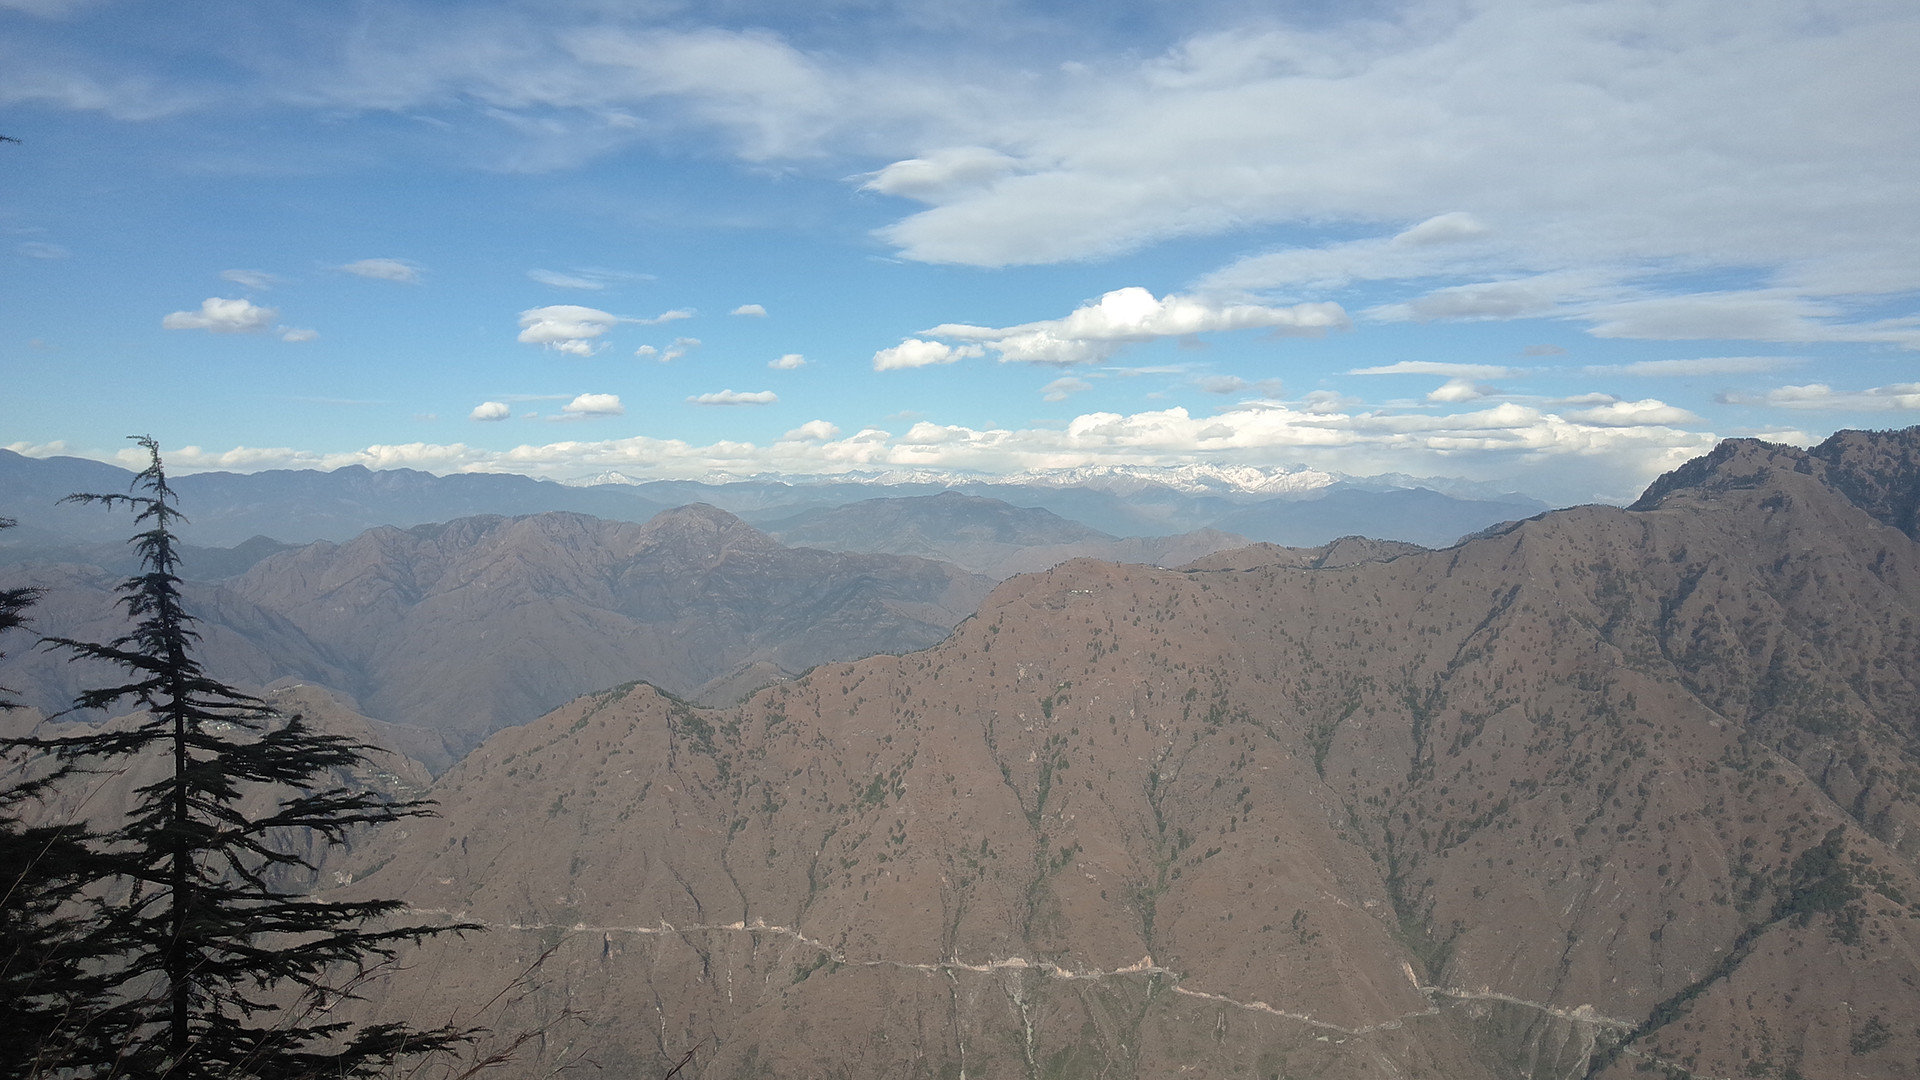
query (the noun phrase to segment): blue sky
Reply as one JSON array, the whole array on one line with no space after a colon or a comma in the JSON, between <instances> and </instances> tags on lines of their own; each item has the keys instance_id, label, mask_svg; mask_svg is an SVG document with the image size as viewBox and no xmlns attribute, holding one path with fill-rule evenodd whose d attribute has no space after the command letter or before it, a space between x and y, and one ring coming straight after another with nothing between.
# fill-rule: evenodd
<instances>
[{"instance_id":1,"label":"blue sky","mask_svg":"<svg viewBox=\"0 0 1920 1080\"><path fill-rule=\"evenodd\" d=\"M368 466L513 471L568 480L612 469L637 477L935 468L997 473L1098 464L1256 464L1489 479L1558 502L1629 498L1654 475L1734 434L1807 442L1839 429L1920 423L1920 7L1905 2L1257 3L446 3L0 0L0 131L21 141L0 146L0 447L113 458L133 431L158 436L176 469Z\"/></svg>"}]
</instances>

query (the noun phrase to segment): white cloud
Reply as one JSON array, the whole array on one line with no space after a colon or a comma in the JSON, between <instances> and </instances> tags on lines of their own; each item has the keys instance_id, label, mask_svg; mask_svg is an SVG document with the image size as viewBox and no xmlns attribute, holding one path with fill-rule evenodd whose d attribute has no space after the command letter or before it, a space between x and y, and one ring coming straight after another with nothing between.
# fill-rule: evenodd
<instances>
[{"instance_id":1,"label":"white cloud","mask_svg":"<svg viewBox=\"0 0 1920 1080\"><path fill-rule=\"evenodd\" d=\"M1496 248L1483 241L1494 232L1478 218L1464 212L1452 212L1425 219L1397 233L1312 247L1299 247L1245 257L1202 277L1197 290L1204 294L1245 295L1278 288L1338 289L1356 280L1408 280L1498 268L1501 264Z\"/></svg>"},{"instance_id":2,"label":"white cloud","mask_svg":"<svg viewBox=\"0 0 1920 1080\"><path fill-rule=\"evenodd\" d=\"M366 278L404 283L418 283L421 267L411 261L389 258L368 258L337 267L342 271Z\"/></svg>"},{"instance_id":3,"label":"white cloud","mask_svg":"<svg viewBox=\"0 0 1920 1080\"><path fill-rule=\"evenodd\" d=\"M541 268L527 270L527 276L534 281L554 287L592 291L600 291L612 286L631 282L651 280L651 275L615 269L595 268L581 268L565 272L559 272Z\"/></svg>"},{"instance_id":4,"label":"white cloud","mask_svg":"<svg viewBox=\"0 0 1920 1080\"><path fill-rule=\"evenodd\" d=\"M518 318L522 328L517 340L523 343L542 345L548 348L584 357L593 355L599 350L594 340L621 321L619 317L598 309L575 305L552 305L523 311Z\"/></svg>"},{"instance_id":5,"label":"white cloud","mask_svg":"<svg viewBox=\"0 0 1920 1080\"><path fill-rule=\"evenodd\" d=\"M511 407L505 403L496 401L486 401L475 407L470 413L470 420L488 422L504 421L511 416Z\"/></svg>"},{"instance_id":6,"label":"white cloud","mask_svg":"<svg viewBox=\"0 0 1920 1080\"><path fill-rule=\"evenodd\" d=\"M798 441L825 442L839 437L841 429L829 421L815 419L787 432L782 437L783 441Z\"/></svg>"},{"instance_id":7,"label":"white cloud","mask_svg":"<svg viewBox=\"0 0 1920 1080\"><path fill-rule=\"evenodd\" d=\"M278 309L257 306L245 299L228 299L215 297L204 300L199 311L178 311L163 317L162 324L165 329L184 330L200 329L216 333L259 333L268 330L278 318Z\"/></svg>"},{"instance_id":8,"label":"white cloud","mask_svg":"<svg viewBox=\"0 0 1920 1080\"><path fill-rule=\"evenodd\" d=\"M640 437L590 442L573 440L494 451L454 444L379 445L336 454L244 447L217 453L190 447L170 452L168 463L178 471L210 469L328 468L357 463L374 469L407 467L439 472L511 472L564 479L615 469L638 477L684 478L765 472L829 474L857 469L929 467L1007 474L1024 470L1112 464L1262 464L1280 460L1346 473L1412 472L1497 481L1558 501L1631 500L1654 477L1711 448L1718 436L1677 426L1659 403L1633 403L1591 419L1508 403L1462 412L1361 410L1330 392L1315 391L1298 407L1272 402L1251 403L1211 416L1193 416L1179 408L1124 414L1098 412L1079 415L1060 427L1014 429L914 422L903 435L869 427L846 436L816 420L767 445L732 438L707 445ZM582 395L575 405L598 398L618 402L610 395Z\"/></svg>"},{"instance_id":9,"label":"white cloud","mask_svg":"<svg viewBox=\"0 0 1920 1080\"><path fill-rule=\"evenodd\" d=\"M1619 401L1594 408L1565 414L1568 419L1584 423L1616 427L1693 424L1700 422L1700 418L1688 411L1654 399L1646 399L1632 402Z\"/></svg>"},{"instance_id":10,"label":"white cloud","mask_svg":"<svg viewBox=\"0 0 1920 1080\"><path fill-rule=\"evenodd\" d=\"M982 146L941 148L924 156L894 162L870 176L862 189L928 203L944 202L972 193L1015 172L1019 165L1014 159L999 151Z\"/></svg>"},{"instance_id":11,"label":"white cloud","mask_svg":"<svg viewBox=\"0 0 1920 1080\"><path fill-rule=\"evenodd\" d=\"M1590 332L1598 337L1672 340L1713 339L1791 341L1820 340L1826 333L1819 320L1839 314L1837 306L1771 290L1696 294L1625 301L1594 307L1582 313L1593 325Z\"/></svg>"},{"instance_id":12,"label":"white cloud","mask_svg":"<svg viewBox=\"0 0 1920 1080\"><path fill-rule=\"evenodd\" d=\"M245 269L231 269L220 272L219 278L254 291L266 291L281 283L281 279L274 275L265 271Z\"/></svg>"},{"instance_id":13,"label":"white cloud","mask_svg":"<svg viewBox=\"0 0 1920 1080\"><path fill-rule=\"evenodd\" d=\"M690 309L672 309L651 318L638 318L630 321L643 325L658 325L694 317L695 312Z\"/></svg>"},{"instance_id":14,"label":"white cloud","mask_svg":"<svg viewBox=\"0 0 1920 1080\"><path fill-rule=\"evenodd\" d=\"M1301 403L1309 413L1319 414L1348 412L1361 406L1362 402L1358 399L1330 390L1315 390L1304 395Z\"/></svg>"},{"instance_id":15,"label":"white cloud","mask_svg":"<svg viewBox=\"0 0 1920 1080\"><path fill-rule=\"evenodd\" d=\"M1261 223L1393 223L1498 210L1498 230L1448 240L1493 244L1511 269L1552 269L1564 265L1789 267L1812 284L1844 277L1848 260L1866 261L1881 291L1913 287L1916 237L1883 225L1903 218L1916 145L1905 128L1892 135L1875 118L1898 114L1920 91L1906 45L1920 30L1920 14L1905 5L1848 5L1813 26L1795 4L1762 1L1735 9L1698 6L1681 19L1659 5L1404 4L1368 18L1235 27L1190 38L1165 54L1097 67L1068 93L1009 94L971 130L1000 132L1019 160L985 182L913 191L933 205L884 231L909 258L994 265L1096 257L1178 235L1222 233ZM979 142L963 132L944 144L954 156Z\"/></svg>"},{"instance_id":16,"label":"white cloud","mask_svg":"<svg viewBox=\"0 0 1920 1080\"><path fill-rule=\"evenodd\" d=\"M1316 334L1349 325L1343 309L1333 303L1304 303L1281 308L1252 304L1218 304L1201 298L1172 295L1157 300L1146 288L1129 287L1107 292L1097 301L1084 305L1063 318L999 328L947 323L923 332L928 336L981 342L1003 361L1066 365L1097 362L1109 358L1126 343L1220 331L1266 328L1275 332Z\"/></svg>"},{"instance_id":17,"label":"white cloud","mask_svg":"<svg viewBox=\"0 0 1920 1080\"><path fill-rule=\"evenodd\" d=\"M942 342L908 338L899 345L877 351L873 358L873 369L879 371L914 368L953 363L963 358L976 357L984 355L984 349L977 345L954 347Z\"/></svg>"},{"instance_id":18,"label":"white cloud","mask_svg":"<svg viewBox=\"0 0 1920 1080\"><path fill-rule=\"evenodd\" d=\"M707 393L687 397L687 402L691 404L722 406L774 404L779 400L773 391L746 392L737 392L729 389Z\"/></svg>"},{"instance_id":19,"label":"white cloud","mask_svg":"<svg viewBox=\"0 0 1920 1080\"><path fill-rule=\"evenodd\" d=\"M1043 399L1048 402L1062 402L1072 395L1092 388L1092 384L1082 379L1071 377L1060 377L1051 381L1041 388Z\"/></svg>"},{"instance_id":20,"label":"white cloud","mask_svg":"<svg viewBox=\"0 0 1920 1080\"><path fill-rule=\"evenodd\" d=\"M1730 396L1727 400L1736 403L1754 403L1783 408L1815 410L1899 411L1920 409L1920 383L1893 384L1857 391L1836 391L1828 384L1817 383L1804 385L1787 385L1768 392L1757 402L1744 398Z\"/></svg>"},{"instance_id":21,"label":"white cloud","mask_svg":"<svg viewBox=\"0 0 1920 1080\"><path fill-rule=\"evenodd\" d=\"M674 338L659 356L660 363L671 362L684 356L691 351L700 347L701 342L698 338L684 337Z\"/></svg>"},{"instance_id":22,"label":"white cloud","mask_svg":"<svg viewBox=\"0 0 1920 1080\"><path fill-rule=\"evenodd\" d=\"M69 258L71 253L65 248L59 245L40 241L26 241L17 245L15 250L21 255L30 258L42 260L59 260Z\"/></svg>"},{"instance_id":23,"label":"white cloud","mask_svg":"<svg viewBox=\"0 0 1920 1080\"><path fill-rule=\"evenodd\" d=\"M657 358L660 354L660 350L656 347L652 345L642 345L635 349L634 356L641 358Z\"/></svg>"},{"instance_id":24,"label":"white cloud","mask_svg":"<svg viewBox=\"0 0 1920 1080\"><path fill-rule=\"evenodd\" d=\"M793 370L805 366L807 362L803 354L789 353L768 362L768 368L776 370Z\"/></svg>"},{"instance_id":25,"label":"white cloud","mask_svg":"<svg viewBox=\"0 0 1920 1080\"><path fill-rule=\"evenodd\" d=\"M598 416L616 416L624 414L624 408L619 397L613 394L595 393L582 393L562 407L562 412L571 416L585 417Z\"/></svg>"},{"instance_id":26,"label":"white cloud","mask_svg":"<svg viewBox=\"0 0 1920 1080\"><path fill-rule=\"evenodd\" d=\"M1400 233L1393 238L1393 243L1410 246L1424 246L1450 244L1476 239L1489 234L1489 228L1472 214L1456 211L1432 217Z\"/></svg>"},{"instance_id":27,"label":"white cloud","mask_svg":"<svg viewBox=\"0 0 1920 1080\"><path fill-rule=\"evenodd\" d=\"M1346 373L1352 375L1440 375L1472 379L1508 377L1516 373L1512 369L1502 366L1434 361L1401 361L1390 364L1352 369Z\"/></svg>"},{"instance_id":28,"label":"white cloud","mask_svg":"<svg viewBox=\"0 0 1920 1080\"><path fill-rule=\"evenodd\" d=\"M1199 377L1194 380L1195 385L1204 392L1223 395L1238 393L1249 388L1253 385L1241 377L1230 375L1209 375Z\"/></svg>"},{"instance_id":29,"label":"white cloud","mask_svg":"<svg viewBox=\"0 0 1920 1080\"><path fill-rule=\"evenodd\" d=\"M319 334L315 329L303 328L283 327L280 334L281 340L291 343L302 343L309 342L319 339Z\"/></svg>"},{"instance_id":30,"label":"white cloud","mask_svg":"<svg viewBox=\"0 0 1920 1080\"><path fill-rule=\"evenodd\" d=\"M1640 361L1617 365L1591 365L1582 369L1586 374L1646 377L1689 377L1769 373L1800 364L1800 359L1791 357L1748 356L1744 357L1715 357Z\"/></svg>"},{"instance_id":31,"label":"white cloud","mask_svg":"<svg viewBox=\"0 0 1920 1080\"><path fill-rule=\"evenodd\" d=\"M527 271L527 276L534 281L555 287L585 290L602 290L607 286L604 281L579 275L567 274L537 268Z\"/></svg>"},{"instance_id":32,"label":"white cloud","mask_svg":"<svg viewBox=\"0 0 1920 1080\"><path fill-rule=\"evenodd\" d=\"M729 313L736 316L759 317L765 317L767 312L763 305L755 303L740 304Z\"/></svg>"},{"instance_id":33,"label":"white cloud","mask_svg":"<svg viewBox=\"0 0 1920 1080\"><path fill-rule=\"evenodd\" d=\"M1464 377L1456 377L1448 380L1440 386L1426 395L1426 400L1435 403L1459 403L1477 400L1499 392L1496 388Z\"/></svg>"}]
</instances>

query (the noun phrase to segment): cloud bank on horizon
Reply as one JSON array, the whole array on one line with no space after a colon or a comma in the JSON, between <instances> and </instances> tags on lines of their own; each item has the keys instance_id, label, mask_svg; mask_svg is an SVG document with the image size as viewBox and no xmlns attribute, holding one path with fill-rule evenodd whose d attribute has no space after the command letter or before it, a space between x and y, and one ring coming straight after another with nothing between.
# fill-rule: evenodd
<instances>
[{"instance_id":1,"label":"cloud bank on horizon","mask_svg":"<svg viewBox=\"0 0 1920 1080\"><path fill-rule=\"evenodd\" d=\"M111 457L124 430L153 431L171 445L232 449L175 454L180 467L251 468L336 464L647 475L934 467L992 472L1109 463L1303 464L1348 473L1395 471L1498 480L1557 501L1629 497L1652 476L1730 434L1806 441L1840 428L1920 421L1920 66L1920 9L1870 0L1652 3L1394 2L1360 11L1301 6L1008 4L958 17L919 3L863 5L826 18L750 1L717 18L511 2L256 13L252 35L209 34L230 3L160 13L126 0L0 8L0 101L10 113L0 224L16 238L0 353L20 376L0 409L0 440ZM590 426L592 439L552 442L521 425L556 418ZM108 391L130 355L156 375L146 395ZM515 416L511 401L566 402Z\"/></svg>"}]
</instances>

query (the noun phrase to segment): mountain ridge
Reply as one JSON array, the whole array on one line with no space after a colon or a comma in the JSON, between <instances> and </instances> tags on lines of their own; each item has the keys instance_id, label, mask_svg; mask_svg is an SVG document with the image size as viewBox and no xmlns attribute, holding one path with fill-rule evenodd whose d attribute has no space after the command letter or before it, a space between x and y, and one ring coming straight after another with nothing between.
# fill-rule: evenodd
<instances>
[{"instance_id":1,"label":"mountain ridge","mask_svg":"<svg viewBox=\"0 0 1920 1080\"><path fill-rule=\"evenodd\" d=\"M1079 560L1003 583L947 640L923 652L824 666L727 709L698 709L640 687L598 694L489 740L437 783L444 815L405 838L375 839L385 867L365 886L500 927L459 949L423 949L377 1008L445 1008L442 992L555 947L546 994L594 1017L579 1037L607 1067L652 1070L698 1044L700 1076L1161 1076L1184 1069L1265 1076L1632 1077L1640 1070L1699 1076L1903 1076L1920 1053L1920 935L1920 547L1827 482L1809 451L1739 445L1659 486L1638 510L1588 506L1553 512L1440 551L1390 551L1342 566L1260 548L1181 571Z\"/></svg>"}]
</instances>

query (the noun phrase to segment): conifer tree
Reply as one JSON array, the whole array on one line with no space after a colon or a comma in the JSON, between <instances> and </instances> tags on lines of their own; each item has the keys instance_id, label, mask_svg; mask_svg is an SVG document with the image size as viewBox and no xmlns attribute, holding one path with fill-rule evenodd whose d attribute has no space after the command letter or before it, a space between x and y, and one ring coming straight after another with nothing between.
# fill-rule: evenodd
<instances>
[{"instance_id":1,"label":"conifer tree","mask_svg":"<svg viewBox=\"0 0 1920 1080\"><path fill-rule=\"evenodd\" d=\"M102 858L91 845L97 838L82 825L27 825L20 820L20 809L62 777L59 771L26 772L27 761L11 756L4 761L9 781L0 791L0 895L0 1078L28 1077L41 1073L50 1060L71 1061L81 1057L86 1033L72 1024L74 1017L88 1015L104 997L107 986L89 951L99 940L82 897L83 889L102 872ZM0 634L23 628L38 591L30 588L0 589ZM19 708L8 690L0 687L0 712ZM0 530L14 526L13 520L0 518Z\"/></svg>"},{"instance_id":2,"label":"conifer tree","mask_svg":"<svg viewBox=\"0 0 1920 1080\"><path fill-rule=\"evenodd\" d=\"M313 728L210 676L195 657L198 635L181 601L175 523L181 519L154 439L139 437L151 460L127 494L81 494L69 500L132 508L139 531L132 539L142 570L119 587L132 629L108 643L48 639L77 657L105 661L127 672L127 682L81 693L77 710L145 710L132 724L77 736L10 740L15 745L51 752L69 769L112 768L146 755L165 759L163 778L139 788L127 820L89 842L111 865L87 868L115 907L92 931L111 955L92 964L107 985L75 1022L90 1034L69 1059L47 1062L85 1076L127 1075L178 1080L374 1076L397 1058L450 1050L469 1036L450 1027L421 1031L393 1022L354 1027L324 1011L369 968L392 957L399 943L462 927L388 925L404 906L392 900L330 902L277 886L276 870L313 867L275 841L303 830L335 843L350 829L430 812L425 801L393 801L337 781L373 748ZM265 792L275 808L260 815L242 811ZM103 1063L88 1046L114 1046L116 1059Z\"/></svg>"}]
</instances>

